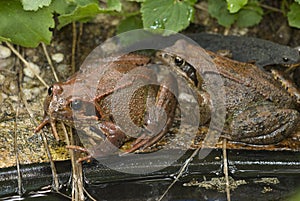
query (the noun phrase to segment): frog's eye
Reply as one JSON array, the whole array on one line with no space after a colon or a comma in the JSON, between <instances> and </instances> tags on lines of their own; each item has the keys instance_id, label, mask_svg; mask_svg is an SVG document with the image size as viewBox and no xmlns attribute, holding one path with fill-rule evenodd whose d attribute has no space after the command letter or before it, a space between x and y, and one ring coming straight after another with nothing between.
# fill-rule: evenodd
<instances>
[{"instance_id":1,"label":"frog's eye","mask_svg":"<svg viewBox=\"0 0 300 201\"><path fill-rule=\"evenodd\" d=\"M82 101L78 99L73 100L70 104L70 106L73 110L77 110L81 109L82 105Z\"/></svg>"},{"instance_id":2,"label":"frog's eye","mask_svg":"<svg viewBox=\"0 0 300 201\"><path fill-rule=\"evenodd\" d=\"M48 89L48 95L51 96L53 95L53 86L50 86Z\"/></svg>"},{"instance_id":3,"label":"frog's eye","mask_svg":"<svg viewBox=\"0 0 300 201\"><path fill-rule=\"evenodd\" d=\"M290 60L286 57L284 57L282 58L284 62L288 62Z\"/></svg>"},{"instance_id":4,"label":"frog's eye","mask_svg":"<svg viewBox=\"0 0 300 201\"><path fill-rule=\"evenodd\" d=\"M175 60L174 61L177 66L181 66L184 62L184 60L183 59L179 57L175 57Z\"/></svg>"}]
</instances>

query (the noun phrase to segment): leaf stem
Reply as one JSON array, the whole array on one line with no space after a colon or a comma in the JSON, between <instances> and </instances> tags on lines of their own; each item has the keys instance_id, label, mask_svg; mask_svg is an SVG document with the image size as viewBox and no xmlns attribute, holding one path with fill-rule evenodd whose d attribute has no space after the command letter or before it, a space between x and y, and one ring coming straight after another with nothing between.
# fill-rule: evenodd
<instances>
[{"instance_id":1,"label":"leaf stem","mask_svg":"<svg viewBox=\"0 0 300 201\"><path fill-rule=\"evenodd\" d=\"M46 47L44 43L42 43L42 47L45 55L52 71L56 81L57 81L58 83L59 79L55 71L51 58L50 58Z\"/></svg>"},{"instance_id":2,"label":"leaf stem","mask_svg":"<svg viewBox=\"0 0 300 201\"><path fill-rule=\"evenodd\" d=\"M284 12L280 9L274 7L264 4L260 4L261 7L275 12L283 13L284 15Z\"/></svg>"}]
</instances>

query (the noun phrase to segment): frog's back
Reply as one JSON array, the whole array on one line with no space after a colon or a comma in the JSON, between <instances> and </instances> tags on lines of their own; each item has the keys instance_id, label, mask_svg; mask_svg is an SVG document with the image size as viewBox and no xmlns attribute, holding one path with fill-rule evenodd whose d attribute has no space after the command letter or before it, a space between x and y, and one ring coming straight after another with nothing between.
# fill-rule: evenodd
<instances>
[{"instance_id":1,"label":"frog's back","mask_svg":"<svg viewBox=\"0 0 300 201\"><path fill-rule=\"evenodd\" d=\"M238 102L244 102L239 99L246 99L243 101L247 102L265 100L273 103L281 107L296 108L296 99L289 94L281 85L278 81L273 78L271 74L262 70L256 66L251 64L236 61L217 55L214 53L209 52L220 73L225 80L225 86L227 95L230 100Z\"/></svg>"}]
</instances>

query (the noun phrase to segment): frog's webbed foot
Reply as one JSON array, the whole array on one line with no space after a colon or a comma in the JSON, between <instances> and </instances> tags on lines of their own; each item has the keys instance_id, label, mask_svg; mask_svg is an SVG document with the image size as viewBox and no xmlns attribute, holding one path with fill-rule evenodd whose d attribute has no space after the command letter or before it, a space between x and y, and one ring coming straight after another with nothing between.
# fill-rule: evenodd
<instances>
[{"instance_id":1,"label":"frog's webbed foot","mask_svg":"<svg viewBox=\"0 0 300 201\"><path fill-rule=\"evenodd\" d=\"M169 126L171 123L172 125L172 120L170 123L169 121L159 133L152 137L150 137L144 134L138 138L136 140L133 144L133 145L130 149L126 150L126 152L131 153L141 148L142 148L142 150L147 148L151 146L157 142L168 132Z\"/></svg>"},{"instance_id":2,"label":"frog's webbed foot","mask_svg":"<svg viewBox=\"0 0 300 201\"><path fill-rule=\"evenodd\" d=\"M233 116L232 121L230 125L231 129L231 140L242 142L250 144L262 145L267 144L274 144L279 142L285 138L292 133L296 129L299 124L300 119L300 115L298 111L290 109L280 109L272 104L260 104L258 105L253 105Z\"/></svg>"}]
</instances>

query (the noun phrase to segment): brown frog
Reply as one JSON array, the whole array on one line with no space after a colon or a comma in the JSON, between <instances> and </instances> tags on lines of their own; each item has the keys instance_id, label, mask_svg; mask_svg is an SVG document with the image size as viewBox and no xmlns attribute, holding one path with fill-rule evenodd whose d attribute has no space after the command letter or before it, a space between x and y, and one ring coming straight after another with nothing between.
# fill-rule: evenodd
<instances>
[{"instance_id":1,"label":"brown frog","mask_svg":"<svg viewBox=\"0 0 300 201\"><path fill-rule=\"evenodd\" d=\"M205 76L209 77L210 74L219 73L224 82L224 87L226 94L225 106L227 110L225 127L223 132L230 140L252 144L273 144L280 141L295 131L299 126L300 116L296 99L289 94L273 77L256 66L248 63L244 63L232 60L218 55L206 50L216 67L217 71L207 71L202 68L203 64L194 52L205 51L197 45L193 45L183 40L178 40L173 47L166 48L161 52L158 55L165 64L169 65L178 72L185 71L185 77L191 81L200 90L206 90L207 86L204 84L199 85L198 77ZM211 109L214 106L210 105Z\"/></svg>"},{"instance_id":2,"label":"brown frog","mask_svg":"<svg viewBox=\"0 0 300 201\"><path fill-rule=\"evenodd\" d=\"M42 122L34 131L38 133L45 125L50 124L55 138L59 141L59 136L56 130L56 122L60 121L78 129L87 131L88 135L97 141L103 138L114 146L119 147L128 139L128 134L137 138L133 146L125 151L132 152L141 148L149 147L165 135L172 123L177 103L174 92L176 92L177 88L176 82L172 76L167 77L165 82L160 86L156 85L157 81L156 75L153 70L146 67L150 60L148 57L136 54L128 54L118 57L99 59L91 65L87 65L65 82L56 83L48 89L48 95L44 103L45 116ZM115 115L121 117L117 120L122 126L116 123ZM166 115L162 120L162 109ZM128 130L137 133L125 133ZM134 130L132 126L139 128Z\"/></svg>"}]
</instances>

